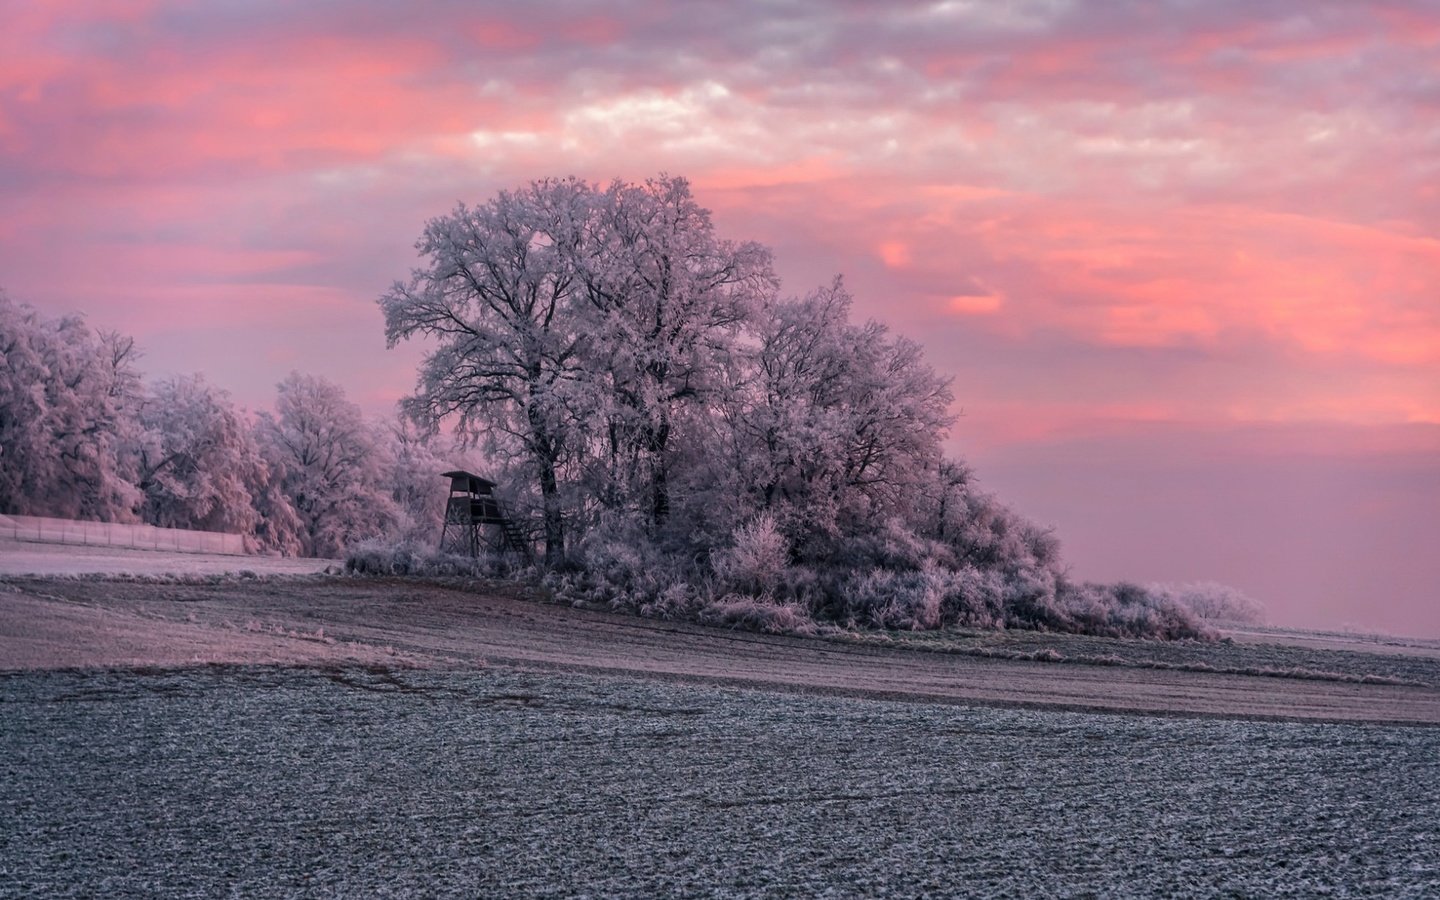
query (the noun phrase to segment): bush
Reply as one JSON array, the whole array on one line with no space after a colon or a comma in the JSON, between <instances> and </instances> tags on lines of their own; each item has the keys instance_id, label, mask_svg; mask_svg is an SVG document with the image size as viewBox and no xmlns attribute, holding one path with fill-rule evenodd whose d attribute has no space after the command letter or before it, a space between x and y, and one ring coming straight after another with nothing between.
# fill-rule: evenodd
<instances>
[{"instance_id":1,"label":"bush","mask_svg":"<svg viewBox=\"0 0 1440 900\"><path fill-rule=\"evenodd\" d=\"M345 572L357 575L386 576L442 576L501 577L517 572L516 560L501 554L487 553L475 558L439 552L435 548L410 542L390 542L374 539L355 543L347 548L344 565Z\"/></svg>"},{"instance_id":2,"label":"bush","mask_svg":"<svg viewBox=\"0 0 1440 900\"><path fill-rule=\"evenodd\" d=\"M698 618L700 622L707 624L742 628L763 633L813 635L817 630L816 624L807 611L796 603L781 603L765 597L754 597L730 594L701 608Z\"/></svg>"},{"instance_id":3,"label":"bush","mask_svg":"<svg viewBox=\"0 0 1440 900\"><path fill-rule=\"evenodd\" d=\"M1057 594L1057 611L1063 620L1064 630L1110 637L1133 637L1167 639L1210 638L1214 635L1190 610L1167 596L1136 585L1122 582L1113 586L1089 583L1077 585L1063 584Z\"/></svg>"},{"instance_id":4,"label":"bush","mask_svg":"<svg viewBox=\"0 0 1440 900\"><path fill-rule=\"evenodd\" d=\"M942 572L931 570L896 572L883 569L871 569L851 579L845 592L843 620L874 628L904 630L928 630L940 627L942 601L946 579Z\"/></svg>"},{"instance_id":5,"label":"bush","mask_svg":"<svg viewBox=\"0 0 1440 900\"><path fill-rule=\"evenodd\" d=\"M790 564L788 541L778 529L774 516L763 514L752 522L742 526L735 532L732 546L712 555L712 564L716 577L732 590L743 594L758 595L775 592Z\"/></svg>"},{"instance_id":6,"label":"bush","mask_svg":"<svg viewBox=\"0 0 1440 900\"><path fill-rule=\"evenodd\" d=\"M1262 604L1236 588L1212 582L1201 582L1189 584L1151 584L1147 589L1153 593L1160 594L1185 607L1201 619L1212 622L1243 624L1259 624L1265 621L1265 612Z\"/></svg>"},{"instance_id":7,"label":"bush","mask_svg":"<svg viewBox=\"0 0 1440 900\"><path fill-rule=\"evenodd\" d=\"M945 625L978 628L1004 628L1007 624L1006 600L1008 588L1004 576L996 570L984 570L967 565L949 572L941 602L941 618Z\"/></svg>"},{"instance_id":8,"label":"bush","mask_svg":"<svg viewBox=\"0 0 1440 900\"><path fill-rule=\"evenodd\" d=\"M986 499L977 505L982 520L950 543L926 539L896 517L869 531L829 539L807 560L795 561L795 550L773 516L763 514L735 529L727 546L708 555L673 538L655 539L633 522L618 518L588 532L564 561L543 573L542 583L556 600L579 605L595 605L657 619L687 620L770 633L812 634L829 622L850 628L929 630L945 627L1012 628L1138 638L1178 639L1214 637L1203 621L1253 612L1258 606L1236 591L1215 585L1150 588L1129 584L1072 583L1056 573L1054 539ZM514 561L497 555L474 559L445 555L412 543L387 544L373 541L356 544L347 555L346 570L361 575L505 575Z\"/></svg>"}]
</instances>

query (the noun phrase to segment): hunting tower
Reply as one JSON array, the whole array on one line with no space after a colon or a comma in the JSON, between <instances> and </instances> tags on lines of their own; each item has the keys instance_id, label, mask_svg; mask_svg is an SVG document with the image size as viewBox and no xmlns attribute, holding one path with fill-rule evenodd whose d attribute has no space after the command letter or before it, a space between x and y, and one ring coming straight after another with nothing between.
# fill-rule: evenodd
<instances>
[{"instance_id":1,"label":"hunting tower","mask_svg":"<svg viewBox=\"0 0 1440 900\"><path fill-rule=\"evenodd\" d=\"M457 470L442 474L452 482L440 542L440 550L478 558L482 548L520 553L528 557L531 551L530 544L494 493L496 483L468 472Z\"/></svg>"}]
</instances>

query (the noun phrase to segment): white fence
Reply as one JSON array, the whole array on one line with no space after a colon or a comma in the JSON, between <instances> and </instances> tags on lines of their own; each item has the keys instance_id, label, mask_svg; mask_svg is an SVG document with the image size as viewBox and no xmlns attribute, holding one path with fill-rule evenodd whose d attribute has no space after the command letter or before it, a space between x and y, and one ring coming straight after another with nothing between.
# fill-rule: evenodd
<instances>
[{"instance_id":1,"label":"white fence","mask_svg":"<svg viewBox=\"0 0 1440 900\"><path fill-rule=\"evenodd\" d=\"M149 525L108 523L28 516L0 516L0 537L23 541L168 551L175 552L247 555L242 535L161 528Z\"/></svg>"}]
</instances>

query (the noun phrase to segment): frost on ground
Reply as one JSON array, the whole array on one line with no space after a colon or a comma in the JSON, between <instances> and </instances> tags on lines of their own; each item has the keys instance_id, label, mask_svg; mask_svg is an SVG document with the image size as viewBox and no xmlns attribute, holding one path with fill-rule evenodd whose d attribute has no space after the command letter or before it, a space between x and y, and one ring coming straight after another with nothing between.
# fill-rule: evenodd
<instances>
[{"instance_id":1,"label":"frost on ground","mask_svg":"<svg viewBox=\"0 0 1440 900\"><path fill-rule=\"evenodd\" d=\"M931 649L913 649L908 635L834 634L830 640L758 634L727 628L640 619L632 616L542 602L502 583L305 576L282 578L0 579L0 670L273 662L333 664L345 660L451 668L484 665L621 673L647 678L764 686L780 689L937 701L1200 715L1345 721L1440 724L1440 657L1214 642L1162 642L1014 632L939 632ZM1329 680L1289 676L1297 671L1325 674Z\"/></svg>"},{"instance_id":2,"label":"frost on ground","mask_svg":"<svg viewBox=\"0 0 1440 900\"><path fill-rule=\"evenodd\" d=\"M1434 852L1440 815L1440 729L1119 716L878 701L578 674L212 667L163 673L37 672L1 677L0 894L48 896L189 895L449 896L968 895L1046 896L1084 894L1319 896L1334 893L1435 896L1440 892L1440 859Z\"/></svg>"},{"instance_id":3,"label":"frost on ground","mask_svg":"<svg viewBox=\"0 0 1440 900\"><path fill-rule=\"evenodd\" d=\"M57 595L16 592L0 582L0 670L106 667L167 667L227 663L275 664L364 663L414 664L411 658L379 643L339 640L325 632L324 625L284 624L243 616L202 620L190 612L167 616L151 607L66 602Z\"/></svg>"},{"instance_id":4,"label":"frost on ground","mask_svg":"<svg viewBox=\"0 0 1440 900\"><path fill-rule=\"evenodd\" d=\"M339 565L339 560L264 556L243 556L138 550L118 548L20 542L0 538L0 576L36 575L53 576L100 574L154 576L168 575L191 576L246 572L268 575L317 573Z\"/></svg>"}]
</instances>

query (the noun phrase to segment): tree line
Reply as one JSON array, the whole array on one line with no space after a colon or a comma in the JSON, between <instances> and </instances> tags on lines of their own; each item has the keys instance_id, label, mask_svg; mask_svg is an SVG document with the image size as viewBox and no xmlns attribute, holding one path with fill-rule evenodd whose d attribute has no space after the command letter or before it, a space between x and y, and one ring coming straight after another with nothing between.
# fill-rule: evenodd
<instances>
[{"instance_id":1,"label":"tree line","mask_svg":"<svg viewBox=\"0 0 1440 900\"><path fill-rule=\"evenodd\" d=\"M770 251L756 242L722 239L683 178L662 176L639 183L592 184L575 178L538 180L429 221L416 245L422 264L380 298L389 345L420 337L428 346L406 413L430 433L451 422L459 435L484 447L515 508L528 509L546 550L545 582L555 596L641 611L794 631L825 621L883 627L1018 626L1155 636L1194 636L1204 630L1192 613L1167 594L1134 586L1079 584L1066 575L1055 538L980 490L968 466L942 451L953 418L951 382L928 365L919 346L876 321L854 322L851 296L840 278L797 297L781 295Z\"/></svg>"},{"instance_id":2,"label":"tree line","mask_svg":"<svg viewBox=\"0 0 1440 900\"><path fill-rule=\"evenodd\" d=\"M780 631L805 631L830 625L890 628L1019 627L1154 637L1203 637L1203 619L1258 615L1258 606L1230 588L1083 583L1069 576L1054 535L1021 517L979 486L968 465L944 452L954 401L951 382L928 365L919 346L875 321L854 321L852 298L840 277L799 296L782 295L767 247L720 237L684 179L664 176L640 183L542 179L429 221L416 245L422 264L378 299L388 342L422 339L426 348L414 391L391 421L372 422L330 381L294 372L278 385L274 409L248 414L198 374L143 383L132 339L91 329L77 316L49 319L0 295L0 511L239 532L256 551L348 557L356 571L475 571L435 551L445 497L438 473L464 463L445 439L484 453L487 464L468 466L496 480L519 525L544 551L533 574L554 599ZM496 558L476 564L492 573L512 570L520 561Z\"/></svg>"},{"instance_id":3,"label":"tree line","mask_svg":"<svg viewBox=\"0 0 1440 900\"><path fill-rule=\"evenodd\" d=\"M443 510L443 485L436 475L446 464L408 421L372 422L335 384L317 376L293 372L278 385L274 409L252 414L235 406L228 393L197 374L143 381L133 338L93 329L79 316L48 318L0 293L0 513L107 521L242 534L252 551L337 558L357 540L412 537L432 540Z\"/></svg>"}]
</instances>

